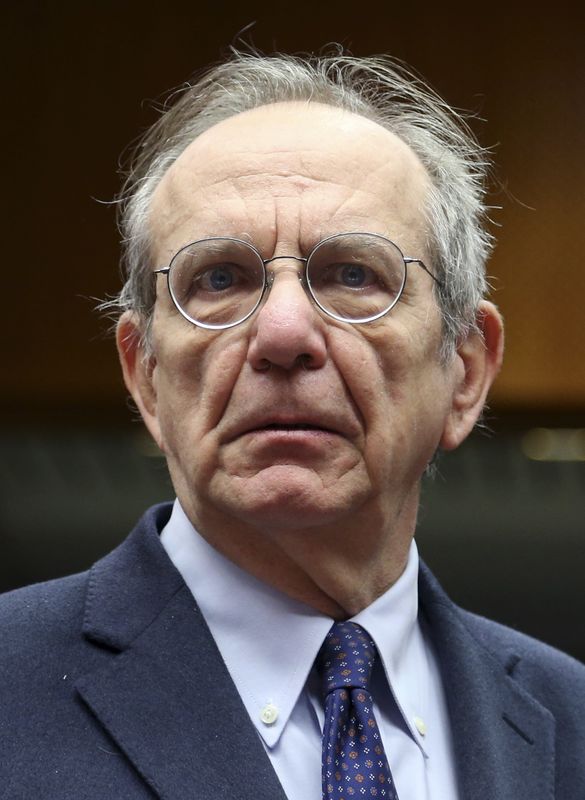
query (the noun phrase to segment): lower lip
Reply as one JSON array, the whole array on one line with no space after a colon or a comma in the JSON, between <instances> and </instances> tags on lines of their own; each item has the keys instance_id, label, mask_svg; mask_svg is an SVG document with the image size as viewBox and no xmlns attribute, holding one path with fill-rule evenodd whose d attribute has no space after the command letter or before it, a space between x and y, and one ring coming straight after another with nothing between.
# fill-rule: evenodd
<instances>
[{"instance_id":1,"label":"lower lip","mask_svg":"<svg viewBox=\"0 0 585 800\"><path fill-rule=\"evenodd\" d=\"M240 443L248 457L252 459L256 465L268 466L313 463L329 457L340 441L340 435L327 430L312 428L268 428L249 431L240 438Z\"/></svg>"},{"instance_id":2,"label":"lower lip","mask_svg":"<svg viewBox=\"0 0 585 800\"><path fill-rule=\"evenodd\" d=\"M263 441L267 443L271 442L276 443L303 443L317 442L337 436L338 434L327 430L315 428L271 428L257 429L247 432L244 436Z\"/></svg>"},{"instance_id":3,"label":"lower lip","mask_svg":"<svg viewBox=\"0 0 585 800\"><path fill-rule=\"evenodd\" d=\"M304 434L329 435L333 432L325 429L314 427L289 427L285 426L279 427L273 427L260 428L249 431L252 434L283 434L287 435Z\"/></svg>"}]
</instances>

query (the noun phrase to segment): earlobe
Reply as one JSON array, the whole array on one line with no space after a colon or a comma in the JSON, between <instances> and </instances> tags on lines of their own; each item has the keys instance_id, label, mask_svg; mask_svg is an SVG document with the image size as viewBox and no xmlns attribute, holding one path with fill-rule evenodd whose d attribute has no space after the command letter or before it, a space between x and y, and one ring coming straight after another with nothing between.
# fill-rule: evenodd
<instances>
[{"instance_id":1,"label":"earlobe","mask_svg":"<svg viewBox=\"0 0 585 800\"><path fill-rule=\"evenodd\" d=\"M157 400L155 380L156 360L155 355L145 353L143 338L144 323L135 312L126 311L120 318L117 324L116 333L117 347L125 384L142 416L144 422L160 449L163 450L161 433L157 415Z\"/></svg>"},{"instance_id":2,"label":"earlobe","mask_svg":"<svg viewBox=\"0 0 585 800\"><path fill-rule=\"evenodd\" d=\"M452 405L443 433L440 445L443 449L450 450L460 445L471 431L482 413L488 392L502 364L504 338L502 317L493 303L483 300L478 309L477 318L477 331L470 333L457 349L456 358L460 365L460 374L454 387Z\"/></svg>"}]
</instances>

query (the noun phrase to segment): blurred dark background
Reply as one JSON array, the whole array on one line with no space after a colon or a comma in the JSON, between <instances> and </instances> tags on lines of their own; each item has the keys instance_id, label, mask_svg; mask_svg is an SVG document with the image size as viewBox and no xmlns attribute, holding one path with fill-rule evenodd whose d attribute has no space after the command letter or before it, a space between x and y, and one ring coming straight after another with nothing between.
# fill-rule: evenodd
<instances>
[{"instance_id":1,"label":"blurred dark background","mask_svg":"<svg viewBox=\"0 0 585 800\"><path fill-rule=\"evenodd\" d=\"M585 540L585 269L585 59L583 15L579 3L541 7L508 4L333 3L198 3L78 2L4 4L2 11L3 134L2 204L3 362L0 398L0 590L82 569L121 540L147 505L172 496L163 463L128 408L107 323L94 312L95 300L113 294L120 285L114 208L109 204L119 189L118 161L126 146L157 117L156 107L164 93L222 54L249 23L257 23L244 37L263 50L313 50L337 40L359 55L388 52L412 64L451 104L479 113L472 126L483 144L493 149L498 175L490 198L499 245L489 267L495 296L507 322L507 362L493 393L487 418L492 433L477 432L458 452L442 459L436 479L425 486L418 539L421 552L457 602L540 637L585 660L584 600Z\"/></svg>"}]
</instances>

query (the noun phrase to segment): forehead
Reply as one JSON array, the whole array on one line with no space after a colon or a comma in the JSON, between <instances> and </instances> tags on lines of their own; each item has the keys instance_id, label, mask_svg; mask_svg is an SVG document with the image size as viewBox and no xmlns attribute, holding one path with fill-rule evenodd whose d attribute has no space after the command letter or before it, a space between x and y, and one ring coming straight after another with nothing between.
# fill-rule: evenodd
<instances>
[{"instance_id":1,"label":"forehead","mask_svg":"<svg viewBox=\"0 0 585 800\"><path fill-rule=\"evenodd\" d=\"M230 235L254 239L259 245L269 248L282 236L301 244L314 244L319 237L344 230L366 230L415 239L422 238L422 212L429 184L427 173L417 156L402 140L373 121L344 110L310 102L292 102L263 106L231 117L213 126L193 141L164 175L152 198L150 220L155 248L169 252L199 236Z\"/></svg>"}]
</instances>

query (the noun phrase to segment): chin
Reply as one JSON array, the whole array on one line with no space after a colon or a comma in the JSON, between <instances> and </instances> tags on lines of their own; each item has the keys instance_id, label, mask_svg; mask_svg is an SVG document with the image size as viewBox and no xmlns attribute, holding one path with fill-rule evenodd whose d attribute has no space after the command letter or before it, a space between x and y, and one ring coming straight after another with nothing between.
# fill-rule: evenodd
<instances>
[{"instance_id":1,"label":"chin","mask_svg":"<svg viewBox=\"0 0 585 800\"><path fill-rule=\"evenodd\" d=\"M317 529L331 525L338 521L341 515L331 510L314 510L299 506L295 507L291 506L287 508L275 508L233 509L232 514L238 518L241 522L260 531L268 532L289 531L306 531L312 529Z\"/></svg>"},{"instance_id":2,"label":"chin","mask_svg":"<svg viewBox=\"0 0 585 800\"><path fill-rule=\"evenodd\" d=\"M293 470L285 470L288 474L267 476L262 473L252 478L238 480L232 487L232 491L224 495L217 504L224 512L246 524L262 529L298 530L328 525L336 522L362 505L364 498L350 497L347 492L339 492L339 487L328 489L314 473L300 475Z\"/></svg>"}]
</instances>

